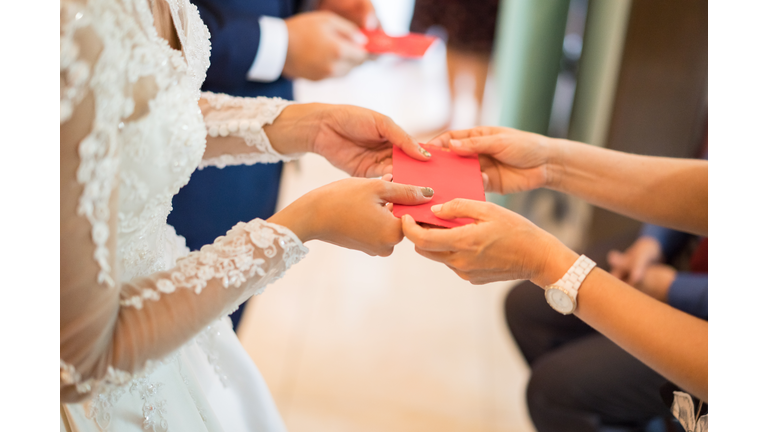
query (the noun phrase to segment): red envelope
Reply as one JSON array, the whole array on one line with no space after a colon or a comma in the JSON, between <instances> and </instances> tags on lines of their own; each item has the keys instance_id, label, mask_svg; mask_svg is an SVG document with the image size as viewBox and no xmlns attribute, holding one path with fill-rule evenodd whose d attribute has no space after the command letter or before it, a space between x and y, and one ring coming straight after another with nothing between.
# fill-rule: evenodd
<instances>
[{"instance_id":1,"label":"red envelope","mask_svg":"<svg viewBox=\"0 0 768 432\"><path fill-rule=\"evenodd\" d=\"M361 31L367 36L368 42L365 48L368 52L375 54L395 54L403 57L414 58L421 58L436 39L436 37L413 33L400 37L394 37L387 35L382 29L372 30L368 30L362 29Z\"/></svg>"},{"instance_id":2,"label":"red envelope","mask_svg":"<svg viewBox=\"0 0 768 432\"><path fill-rule=\"evenodd\" d=\"M398 147L393 147L393 181L397 183L430 187L434 189L434 196L429 203L411 206L395 204L392 213L399 218L408 213L418 222L426 223L449 228L461 226L475 222L470 218L459 218L451 220L444 220L435 216L431 209L432 205L441 204L459 198L485 201L485 196L479 161L476 155L465 157L458 155L446 148L426 144L422 146L431 153L432 157L427 161L421 161L414 159L407 155Z\"/></svg>"}]
</instances>

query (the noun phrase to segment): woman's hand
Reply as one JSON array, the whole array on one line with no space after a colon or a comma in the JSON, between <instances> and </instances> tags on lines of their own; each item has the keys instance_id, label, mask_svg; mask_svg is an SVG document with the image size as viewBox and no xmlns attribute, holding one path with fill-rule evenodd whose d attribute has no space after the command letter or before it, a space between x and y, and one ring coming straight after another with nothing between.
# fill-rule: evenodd
<instances>
[{"instance_id":1,"label":"woman's hand","mask_svg":"<svg viewBox=\"0 0 768 432\"><path fill-rule=\"evenodd\" d=\"M415 244L417 253L435 261L444 263L462 278L474 284L481 284L505 280L528 279L541 286L549 285L562 277L579 256L566 247L554 237L518 214L491 203L459 199L440 205L433 206L433 213L442 219L466 217L475 219L475 223L451 229L425 229L416 224L413 218L407 215L402 218L404 235Z\"/></svg>"},{"instance_id":2,"label":"woman's hand","mask_svg":"<svg viewBox=\"0 0 768 432\"><path fill-rule=\"evenodd\" d=\"M662 257L662 250L659 241L652 237L644 236L639 238L623 253L616 250L612 250L607 254L607 259L612 275L621 280L629 284L634 286L644 279L645 273L650 266L659 262Z\"/></svg>"},{"instance_id":3,"label":"woman's hand","mask_svg":"<svg viewBox=\"0 0 768 432\"><path fill-rule=\"evenodd\" d=\"M479 154L486 190L504 194L530 190L546 186L552 183L551 163L554 158L555 147L553 142L545 136L503 127L478 127L472 129L447 132L431 140L429 144L437 145L448 148L461 155Z\"/></svg>"},{"instance_id":4,"label":"woman's hand","mask_svg":"<svg viewBox=\"0 0 768 432\"><path fill-rule=\"evenodd\" d=\"M346 179L335 182L314 190L305 195L272 217L268 221L288 227L304 242L315 239L352 249L360 250L370 255L388 256L392 253L394 246L402 240L403 236L400 220L394 216L387 204L394 203L410 205L421 204L429 201L434 193L431 188L396 184L381 180L365 179Z\"/></svg>"},{"instance_id":5,"label":"woman's hand","mask_svg":"<svg viewBox=\"0 0 768 432\"><path fill-rule=\"evenodd\" d=\"M324 157L336 167L355 177L379 177L392 171L392 147L397 146L410 156L418 160L428 160L431 155L388 117L370 110L353 106L316 104L297 104L285 108L272 125L267 125L264 129L276 151L285 154L311 151Z\"/></svg>"}]
</instances>

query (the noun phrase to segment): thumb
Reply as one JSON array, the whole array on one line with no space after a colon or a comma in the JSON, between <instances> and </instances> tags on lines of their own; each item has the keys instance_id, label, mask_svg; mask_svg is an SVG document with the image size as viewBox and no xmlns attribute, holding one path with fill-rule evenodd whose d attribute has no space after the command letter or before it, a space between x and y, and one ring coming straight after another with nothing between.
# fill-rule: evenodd
<instances>
[{"instance_id":1,"label":"thumb","mask_svg":"<svg viewBox=\"0 0 768 432\"><path fill-rule=\"evenodd\" d=\"M368 38L360 31L358 26L354 23L336 14L332 14L329 21L337 33L343 38L348 40L361 47L367 44Z\"/></svg>"},{"instance_id":2,"label":"thumb","mask_svg":"<svg viewBox=\"0 0 768 432\"><path fill-rule=\"evenodd\" d=\"M377 128L380 135L395 146L399 147L408 155L416 160L425 161L431 157L431 154L417 143L412 137L396 124L388 117L374 112Z\"/></svg>"},{"instance_id":3,"label":"thumb","mask_svg":"<svg viewBox=\"0 0 768 432\"><path fill-rule=\"evenodd\" d=\"M611 269L611 274L615 277L619 279L623 279L626 273L624 266L625 264L625 258L624 254L616 250L611 250L607 255L607 261Z\"/></svg>"},{"instance_id":4,"label":"thumb","mask_svg":"<svg viewBox=\"0 0 768 432\"><path fill-rule=\"evenodd\" d=\"M457 218L471 218L477 220L486 220L492 204L486 202L464 199L455 199L446 203L432 206L433 213L439 218L449 220Z\"/></svg>"},{"instance_id":5,"label":"thumb","mask_svg":"<svg viewBox=\"0 0 768 432\"><path fill-rule=\"evenodd\" d=\"M452 151L460 155L465 156L476 154L488 154L492 155L500 152L503 148L501 139L497 136L492 135L490 136L485 136L469 137L461 139L451 139L449 142L449 146Z\"/></svg>"},{"instance_id":6,"label":"thumb","mask_svg":"<svg viewBox=\"0 0 768 432\"><path fill-rule=\"evenodd\" d=\"M379 196L383 201L396 204L413 205L423 204L430 201L434 193L433 189L429 187L421 187L381 181L382 186Z\"/></svg>"}]
</instances>

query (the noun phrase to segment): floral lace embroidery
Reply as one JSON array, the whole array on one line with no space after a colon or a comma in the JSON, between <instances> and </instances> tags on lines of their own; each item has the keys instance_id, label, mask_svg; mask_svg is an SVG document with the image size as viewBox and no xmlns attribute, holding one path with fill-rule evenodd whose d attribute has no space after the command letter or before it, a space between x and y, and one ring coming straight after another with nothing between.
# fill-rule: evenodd
<instances>
[{"instance_id":1,"label":"floral lace embroidery","mask_svg":"<svg viewBox=\"0 0 768 432\"><path fill-rule=\"evenodd\" d=\"M204 92L201 97L206 100L217 110L208 114L205 119L208 135L214 137L231 135L243 138L248 146L252 147L256 150L252 153L232 155L228 154L213 158L205 159L200 163L199 168L214 166L221 168L231 165L263 163L273 163L293 160L303 155L303 153L283 155L275 151L263 129L264 125L271 124L291 102L277 98L269 98L265 97L249 98L236 97L223 94ZM233 107L237 110L227 110Z\"/></svg>"},{"instance_id":2,"label":"floral lace embroidery","mask_svg":"<svg viewBox=\"0 0 768 432\"><path fill-rule=\"evenodd\" d=\"M118 130L117 125L120 118L132 114L134 107L133 101L123 95L122 88L114 85L120 73L107 74L102 71L110 69L108 65L113 62L127 61L127 51L119 46L120 40L119 26L109 26L118 19L111 8L94 6L94 15L98 14L102 30L110 36L102 38L104 52L111 55L101 54L93 67L94 74L90 72L88 64L78 58L80 50L75 40L75 31L95 25L91 12L81 5L69 2L60 2L61 24L61 60L60 64L61 86L61 105L60 122L63 123L70 119L75 107L91 89L99 97L95 99L95 109L91 132L80 142L78 150L81 162L76 173L77 180L84 188L77 207L77 214L86 217L91 224L91 236L95 245L94 258L99 265L98 282L114 288L115 283L110 274L112 269L109 260L109 250L106 243L110 234L108 224L110 214L109 201L116 179L119 163L117 138Z\"/></svg>"},{"instance_id":3,"label":"floral lace embroidery","mask_svg":"<svg viewBox=\"0 0 768 432\"><path fill-rule=\"evenodd\" d=\"M219 364L219 354L214 346L217 337L220 336L220 332L218 328L219 322L214 322L207 326L195 339L196 344L200 347L205 354L209 363L213 368L223 386L228 388L229 379ZM231 321L228 317L225 317L221 319L223 320L229 321L231 327Z\"/></svg>"},{"instance_id":4,"label":"floral lace embroidery","mask_svg":"<svg viewBox=\"0 0 768 432\"><path fill-rule=\"evenodd\" d=\"M133 374L123 371L116 371L110 367L107 377L96 382L98 393L87 404L87 417L95 421L100 428L105 432L109 431L114 407L129 390L133 394L138 391L143 402L144 428L148 430L148 422L154 429L156 425L155 420L160 420L161 428L164 421L165 404L163 400L148 399L144 396L152 397L152 394L146 395L141 391L148 390L145 385L149 382L148 377L161 367L166 366L178 361L180 353L177 351L160 361L147 361L141 370ZM154 387L155 393L160 383ZM167 425L162 430L167 430ZM152 409L148 409L147 403Z\"/></svg>"},{"instance_id":5,"label":"floral lace embroidery","mask_svg":"<svg viewBox=\"0 0 768 432\"><path fill-rule=\"evenodd\" d=\"M140 294L121 300L121 305L142 308L144 300L158 300L161 293L172 293L178 288L192 289L198 294L202 291L210 280L215 278L220 280L225 288L233 287L238 288L246 281L256 276L264 277L266 273L264 268L265 260L254 256L255 251L259 250L268 258L276 257L278 244L282 249L285 266L279 277L292 265L305 256L308 250L289 229L257 219L247 223L239 223L225 236L220 237L211 245L207 245L197 252L193 252L178 262L177 269L171 273L170 279L164 278L158 279L156 283L156 291L145 287ZM267 283L261 283L261 288L260 292ZM248 292L244 295L251 296L254 292Z\"/></svg>"},{"instance_id":6,"label":"floral lace embroidery","mask_svg":"<svg viewBox=\"0 0 768 432\"><path fill-rule=\"evenodd\" d=\"M131 383L130 391L132 394L137 393L141 398L143 402L142 411L144 417L143 426L145 430L151 430L155 432L159 430L164 431L168 431L168 423L164 416L167 412L166 407L166 401L159 396L159 393L163 384L152 382L146 377L138 379Z\"/></svg>"}]
</instances>

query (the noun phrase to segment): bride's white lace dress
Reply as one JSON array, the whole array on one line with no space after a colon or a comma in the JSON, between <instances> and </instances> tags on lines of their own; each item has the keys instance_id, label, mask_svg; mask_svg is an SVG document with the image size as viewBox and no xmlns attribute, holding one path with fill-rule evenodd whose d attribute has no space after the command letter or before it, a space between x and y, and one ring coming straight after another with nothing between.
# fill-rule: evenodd
<instances>
[{"instance_id":1,"label":"bride's white lace dress","mask_svg":"<svg viewBox=\"0 0 768 432\"><path fill-rule=\"evenodd\" d=\"M154 0L168 3L182 51L174 50L157 32L148 0L61 0L61 275L60 312L61 431L277 431L285 429L262 377L232 331L225 316L251 295L259 293L308 252L289 229L259 220L239 224L213 244L191 254L166 221L173 197L199 166L289 160L272 149L261 126L271 123L288 103L277 99L245 99L199 92L210 59L209 35L195 7L186 0Z\"/></svg>"}]
</instances>

